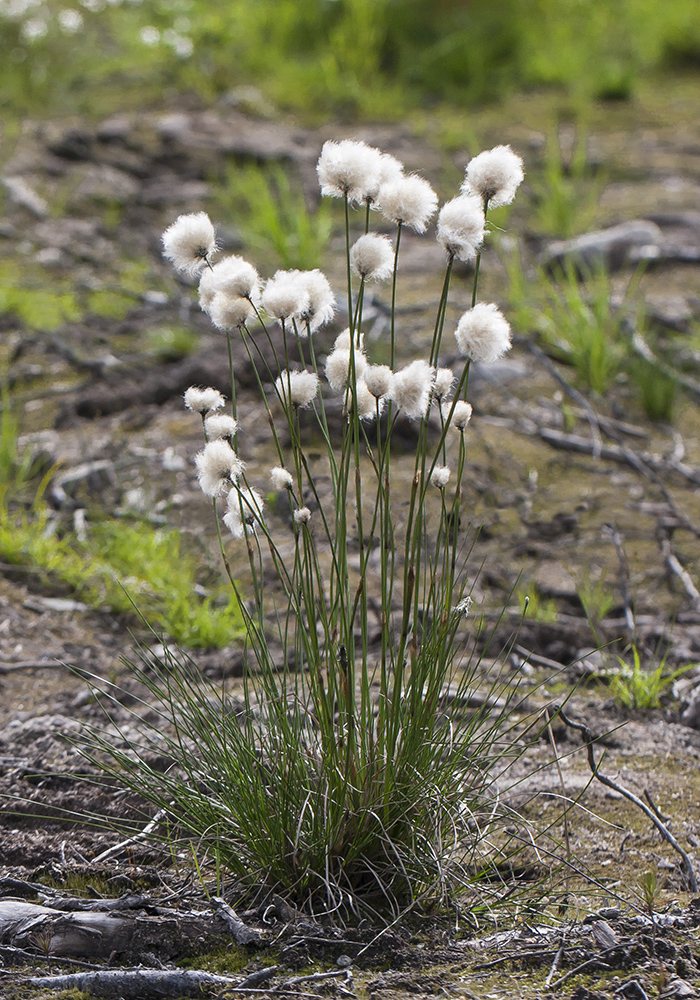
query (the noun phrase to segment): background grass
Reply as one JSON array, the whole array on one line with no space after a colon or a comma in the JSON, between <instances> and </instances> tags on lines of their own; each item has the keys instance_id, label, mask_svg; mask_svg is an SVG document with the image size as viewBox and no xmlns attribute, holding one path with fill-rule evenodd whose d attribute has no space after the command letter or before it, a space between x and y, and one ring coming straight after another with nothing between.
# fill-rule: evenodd
<instances>
[{"instance_id":1,"label":"background grass","mask_svg":"<svg viewBox=\"0 0 700 1000\"><path fill-rule=\"evenodd\" d=\"M243 85L253 84L278 107L311 115L392 116L427 101L448 100L463 105L497 99L514 89L553 86L581 99L630 97L642 75L700 64L700 0L546 0L437 0L255 0L231 0L215 5L202 0L83 0L70 7L56 0L0 0L0 108L9 113L105 112L119 90L123 104L161 103L176 94L189 94L207 102Z\"/></svg>"}]
</instances>

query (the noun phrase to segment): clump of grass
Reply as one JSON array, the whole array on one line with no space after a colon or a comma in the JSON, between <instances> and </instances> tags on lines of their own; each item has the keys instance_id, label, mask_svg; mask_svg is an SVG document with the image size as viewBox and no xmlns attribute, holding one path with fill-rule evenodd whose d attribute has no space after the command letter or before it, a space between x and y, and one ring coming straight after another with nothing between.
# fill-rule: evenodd
<instances>
[{"instance_id":1,"label":"clump of grass","mask_svg":"<svg viewBox=\"0 0 700 1000\"><path fill-rule=\"evenodd\" d=\"M608 273L601 268L581 283L573 268L567 268L560 276L559 281L551 283L539 320L541 334L550 349L572 365L581 383L601 396L613 383L627 354L627 349L622 330L626 311L613 307L611 299L612 290Z\"/></svg>"},{"instance_id":2,"label":"clump of grass","mask_svg":"<svg viewBox=\"0 0 700 1000\"><path fill-rule=\"evenodd\" d=\"M302 191L294 187L287 172L281 165L264 168L256 165L238 166L232 164L228 168L224 185L216 195L216 209L236 219L243 240L252 251L264 259L272 255L283 267L316 268L321 263L331 235L332 216L328 202L321 202L314 210L310 209Z\"/></svg>"},{"instance_id":3,"label":"clump of grass","mask_svg":"<svg viewBox=\"0 0 700 1000\"><path fill-rule=\"evenodd\" d=\"M541 268L537 269L533 281L526 276L518 251L510 251L503 258L509 278L509 295L518 327L539 338L550 354L573 367L581 387L602 396L621 374L634 370L634 357L630 343L629 321L638 311L636 297L641 271L633 277L621 301L614 296L610 275L603 267L591 270L583 278L573 265L559 268L552 274Z\"/></svg>"},{"instance_id":4,"label":"clump of grass","mask_svg":"<svg viewBox=\"0 0 700 1000\"><path fill-rule=\"evenodd\" d=\"M241 704L233 703L226 689L207 680L191 660L168 648L158 661L131 666L158 718L141 722L139 740L117 744L98 731L92 734L89 758L167 816L167 826L153 835L197 844L198 864L227 869L250 894L279 889L316 912L397 914L403 907L468 896L471 908L495 906L502 894L484 878L504 879L498 864L515 850L496 787L523 746L513 737L522 703L508 670L486 667L481 629L468 635L472 582L468 564L472 543L460 517L471 407L466 398L471 363L493 363L510 348L510 325L494 304L477 303L480 248L489 206L509 203L522 177L521 160L503 147L476 159L467 176L473 194L450 203L439 216L438 236L447 260L428 358L401 363L395 304L399 301L401 233L407 224L421 233L436 210L437 198L426 180L404 175L401 164L358 142L326 144L317 165L323 193L338 196L345 213L348 325L324 361L316 356L315 331L332 317L335 294L319 270L278 272L263 286L253 266L236 255L217 262L215 229L204 214L181 216L163 235L166 256L181 270L200 275L200 301L218 328L241 339L258 372L260 396L270 430L270 479L249 473L237 450L246 450L247 413L239 406L233 371L230 413L217 389L188 388L184 404L202 419L204 446L196 458L201 488L211 500L222 556L245 621L246 669ZM476 261L471 307L454 331L462 358L457 372L439 366L452 271L456 259ZM372 280L391 281L392 302L387 366L371 365L362 333L365 286ZM415 450L403 459L393 439L400 414L414 422ZM281 525L266 512L263 497L269 480L285 500L289 518ZM243 584L231 575L226 529L248 569ZM395 229L394 241L371 231L374 201ZM151 765L155 748L173 763L165 773ZM468 709L476 687L486 696L485 709ZM292 351L301 358L301 367L290 367Z\"/></svg>"},{"instance_id":5,"label":"clump of grass","mask_svg":"<svg viewBox=\"0 0 700 1000\"><path fill-rule=\"evenodd\" d=\"M631 663L624 657L618 656L619 671L614 674L610 682L610 691L614 699L626 708L637 710L650 710L660 707L662 698L679 676L694 668L696 664L687 665L672 671L668 669L664 655L655 667L642 667L642 656L637 646L633 645L630 651L632 659Z\"/></svg>"},{"instance_id":6,"label":"clump of grass","mask_svg":"<svg viewBox=\"0 0 700 1000\"><path fill-rule=\"evenodd\" d=\"M85 541L80 542L69 533L60 535L39 500L30 515L6 505L0 506L0 559L16 565L29 565L44 571L47 581L66 583L80 599L97 608L105 607L115 612L133 616L136 604L141 614L148 617L153 627L164 631L169 638L186 646L207 648L228 646L241 633L243 623L236 596L216 585L209 596L199 596L200 561L193 553L185 551L180 533L175 530L154 530L150 524L105 520L91 526Z\"/></svg>"},{"instance_id":7,"label":"clump of grass","mask_svg":"<svg viewBox=\"0 0 700 1000\"><path fill-rule=\"evenodd\" d=\"M535 206L533 223L536 228L547 234L567 239L588 230L595 218L605 179L603 175L592 175L587 156L585 133L579 128L573 128L569 136L570 142L568 150L562 147L563 134L561 129L550 130L545 149L543 170L531 183L533 201Z\"/></svg>"},{"instance_id":8,"label":"clump of grass","mask_svg":"<svg viewBox=\"0 0 700 1000\"><path fill-rule=\"evenodd\" d=\"M20 494L35 476L37 469L35 458L30 448L20 450L18 442L20 430L19 418L13 408L7 383L3 381L0 385L0 506L10 494Z\"/></svg>"},{"instance_id":9,"label":"clump of grass","mask_svg":"<svg viewBox=\"0 0 700 1000\"><path fill-rule=\"evenodd\" d=\"M678 383L672 376L655 364L643 357L635 356L630 359L629 369L631 381L638 393L644 412L651 420L672 423L678 394Z\"/></svg>"}]
</instances>

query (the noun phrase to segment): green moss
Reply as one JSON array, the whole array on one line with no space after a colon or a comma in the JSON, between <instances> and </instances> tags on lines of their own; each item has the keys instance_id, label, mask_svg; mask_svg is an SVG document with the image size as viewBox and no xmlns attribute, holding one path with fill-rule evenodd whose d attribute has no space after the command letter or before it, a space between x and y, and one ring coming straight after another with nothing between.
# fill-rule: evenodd
<instances>
[{"instance_id":1,"label":"green moss","mask_svg":"<svg viewBox=\"0 0 700 1000\"><path fill-rule=\"evenodd\" d=\"M76 872L69 872L60 880L48 875L40 876L39 881L48 887L58 889L78 895L91 896L90 890L94 890L103 897L113 897L119 894L108 880L95 876L86 875Z\"/></svg>"},{"instance_id":2,"label":"green moss","mask_svg":"<svg viewBox=\"0 0 700 1000\"><path fill-rule=\"evenodd\" d=\"M84 293L76 289L71 277L58 275L37 265L30 269L27 264L12 258L3 258L0 262L0 313L14 315L26 327L33 330L51 332L65 324L79 322L89 315L114 319L124 318L138 303L141 296L150 286L150 265L148 261L127 259L121 260L111 275L103 275L104 286Z\"/></svg>"},{"instance_id":3,"label":"green moss","mask_svg":"<svg viewBox=\"0 0 700 1000\"><path fill-rule=\"evenodd\" d=\"M133 295L108 289L100 289L88 294L86 302L86 313L106 318L120 319L126 316L134 306L134 299Z\"/></svg>"},{"instance_id":4,"label":"green moss","mask_svg":"<svg viewBox=\"0 0 700 1000\"><path fill-rule=\"evenodd\" d=\"M183 960L179 963L182 968L190 968L223 975L240 972L248 966L254 958L245 948L232 942L217 946L209 951L201 953Z\"/></svg>"},{"instance_id":5,"label":"green moss","mask_svg":"<svg viewBox=\"0 0 700 1000\"><path fill-rule=\"evenodd\" d=\"M149 355L158 360L167 361L175 361L190 355L196 350L199 340L198 334L186 327L175 325L171 326L161 326L148 330L143 339L143 353Z\"/></svg>"}]
</instances>

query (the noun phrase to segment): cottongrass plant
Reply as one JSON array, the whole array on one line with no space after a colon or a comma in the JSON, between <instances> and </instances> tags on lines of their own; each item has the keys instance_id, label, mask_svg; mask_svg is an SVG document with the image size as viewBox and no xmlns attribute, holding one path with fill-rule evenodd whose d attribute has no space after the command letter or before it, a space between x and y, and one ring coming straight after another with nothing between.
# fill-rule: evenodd
<instances>
[{"instance_id":1,"label":"cottongrass plant","mask_svg":"<svg viewBox=\"0 0 700 1000\"><path fill-rule=\"evenodd\" d=\"M508 854L500 792L508 765L523 749L514 736L519 695L507 680L495 680L484 701L473 696L485 673L469 619L474 575L465 569L472 545L463 527L462 489L472 408L466 398L471 362L493 362L510 348L509 324L494 304L478 304L476 280L489 203L510 201L522 176L521 160L505 146L476 158L462 193L441 210L437 236L446 253L446 272L427 356L397 366L395 320L401 229L424 232L437 209L437 196L424 178L404 174L401 163L360 142L325 143L317 168L323 194L344 200L349 324L325 358L318 355L313 334L334 315L334 296L322 272L277 271L264 285L251 265L237 256L215 262L216 234L200 215L179 218L163 235L164 253L181 271L200 274L200 305L230 339L239 337L255 365L269 424L274 463L268 478L249 477L239 451L247 415L237 409L233 370L230 417L217 390L192 387L184 404L201 418L205 442L195 461L201 489L212 501L222 555L246 622L246 670L239 704L221 687L207 681L188 658L170 651L137 671L157 722L140 721L140 740L93 736L93 758L168 816L168 831L192 840L198 853L234 874L242 888L281 890L315 911L398 913L406 905L469 894L470 906L489 905L503 890L491 877ZM365 283L385 280L392 284L391 365L371 364L361 332ZM476 261L472 306L453 333L464 363L457 372L440 365L453 260ZM416 447L412 471L402 475L392 446L401 414L414 422ZM271 487L286 499L290 513L285 527L269 515L264 497ZM239 583L228 566L231 550L247 555L249 579ZM369 232L377 211L396 228L393 240ZM307 442L309 421L301 411L312 413L317 433Z\"/></svg>"}]
</instances>

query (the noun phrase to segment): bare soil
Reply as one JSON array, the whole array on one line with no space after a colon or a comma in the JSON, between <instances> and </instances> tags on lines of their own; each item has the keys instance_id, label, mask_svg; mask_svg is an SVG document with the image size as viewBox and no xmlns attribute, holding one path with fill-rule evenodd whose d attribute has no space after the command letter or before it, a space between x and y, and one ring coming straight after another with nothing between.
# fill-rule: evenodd
<instances>
[{"instance_id":1,"label":"bare soil","mask_svg":"<svg viewBox=\"0 0 700 1000\"><path fill-rule=\"evenodd\" d=\"M673 428L647 422L622 380L605 399L591 399L608 453L576 453L574 438L591 439L589 421L528 346L523 329L511 357L492 372L475 372L466 497L479 543L474 569L477 607L493 624L506 606L492 654L531 694L534 708L566 702L568 714L601 738L602 772L643 799L646 791L691 858L700 840L700 668L691 669L665 691L660 709L630 712L611 699L606 681L614 659L596 646L623 651L633 636L648 665L666 654L669 670L700 661L700 452L697 396L682 397ZM23 408L24 439L65 470L105 461L107 472L79 477L80 487L59 514L68 522L76 505L92 518L130 507L185 530L204 551L213 548L207 507L192 478L192 455L200 446L198 424L182 411L181 394L192 383L229 388L224 344L197 308L195 290L174 280L159 257L159 235L178 213L207 206L227 163L285 161L315 199L314 166L322 141L336 134L219 110L136 115L100 122L27 123L2 174L23 181L24 195L9 187L0 224L0 254L20 262L27 289L62 280L81 292L117 290L125 259L139 262L144 284L131 305L112 318L86 313L48 332L18 319L16 310L0 315L2 352L14 398ZM577 1000L700 995L699 903L675 852L636 806L592 777L580 735L557 721L552 738L530 749L511 800L527 827L549 828L549 854L532 851L522 880L557 869L550 895L510 910L500 924L416 914L375 941L377 930L298 925L278 914L269 926L257 910L245 919L268 935L265 949L229 947L216 969L249 973L273 956L285 976L312 963L327 969L349 954L354 977L341 987L368 998L447 995L494 998L562 995ZM117 833L66 820L66 811L117 817L136 803L84 781L86 766L71 744L83 725L99 721L99 709L78 669L128 686L138 621L87 608L53 580L31 569L0 565L0 791L6 802L0 822L0 893L17 897L19 883L44 883L60 893L115 895L135 888L184 911L208 909L206 899L191 873L149 846L137 845L96 866L93 859L119 840ZM700 127L682 88L665 116L657 105L597 112L588 145L606 179L598 215L600 225L655 217L663 232L664 252L642 281L643 302L661 334L685 330L691 354L700 309L697 256L673 251L700 247ZM430 238L406 238L400 328L408 357L416 356L425 341L441 280L442 259ZM442 182L450 197L470 150L440 148L442 122L417 128L408 125L351 130ZM544 139L536 111L519 104L478 119L484 146L509 141L524 154L531 175L541 171ZM243 447L250 477L264 480L271 461L264 412L255 394L252 366L242 353L234 359L246 429ZM197 330L196 353L170 362L143 354L152 330L181 325ZM28 940L24 957L0 945L7 996L22 988L18 976L53 968L38 941ZM585 583L607 579L616 601L592 634L579 598ZM235 646L193 654L211 677L235 676L241 661ZM484 255L483 296L504 302L504 263L492 249ZM524 229L524 206L509 219L509 230L523 233L527 267L545 250L546 238ZM387 300L381 291L371 309L370 349L380 350ZM456 274L448 324L469 304L470 274ZM661 886L652 916L640 900L639 875L654 871ZM635 624L632 637L621 587L621 556L624 549ZM513 650L508 646L520 619L519 592L535 595ZM334 245L327 272L342 290L342 253ZM199 943L208 962L224 931L219 927ZM240 248L234 222L221 218L228 250ZM623 288L635 265L624 262L614 281ZM341 314L337 327L319 340L320 355L344 324ZM338 990L324 981L307 985L308 992ZM561 802L576 800L564 827ZM410 459L412 428L401 429Z\"/></svg>"}]
</instances>

